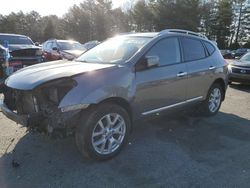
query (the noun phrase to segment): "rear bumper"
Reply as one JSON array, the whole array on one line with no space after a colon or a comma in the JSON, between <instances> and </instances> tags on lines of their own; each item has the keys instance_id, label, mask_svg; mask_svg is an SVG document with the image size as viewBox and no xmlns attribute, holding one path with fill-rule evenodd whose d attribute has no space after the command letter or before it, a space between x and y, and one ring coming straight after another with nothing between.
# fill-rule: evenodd
<instances>
[{"instance_id":1,"label":"rear bumper","mask_svg":"<svg viewBox=\"0 0 250 188\"><path fill-rule=\"evenodd\" d=\"M26 126L28 125L28 121L29 117L28 115L19 115L16 113L12 111L6 106L2 100L0 100L0 108L3 114L8 118L14 121L19 124L24 125L22 126Z\"/></svg>"}]
</instances>

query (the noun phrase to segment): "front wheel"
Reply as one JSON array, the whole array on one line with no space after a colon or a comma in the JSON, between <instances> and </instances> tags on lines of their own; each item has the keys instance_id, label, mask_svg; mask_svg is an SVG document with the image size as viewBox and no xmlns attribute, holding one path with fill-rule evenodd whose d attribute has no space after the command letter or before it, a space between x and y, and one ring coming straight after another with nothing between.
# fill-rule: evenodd
<instances>
[{"instance_id":1,"label":"front wheel","mask_svg":"<svg viewBox=\"0 0 250 188\"><path fill-rule=\"evenodd\" d=\"M212 116L217 114L220 108L222 102L223 96L224 95L223 90L220 84L215 83L215 84L212 85L208 92L206 100L203 103L201 107L201 111L202 110L204 115L208 116Z\"/></svg>"},{"instance_id":2,"label":"front wheel","mask_svg":"<svg viewBox=\"0 0 250 188\"><path fill-rule=\"evenodd\" d=\"M106 160L111 158L118 154L124 145L127 143L130 126L130 119L128 114L125 109L115 104L105 103L97 106L87 112L82 118L77 128L75 135L76 140L76 144L81 154L86 157L93 159L100 160Z\"/></svg>"}]
</instances>

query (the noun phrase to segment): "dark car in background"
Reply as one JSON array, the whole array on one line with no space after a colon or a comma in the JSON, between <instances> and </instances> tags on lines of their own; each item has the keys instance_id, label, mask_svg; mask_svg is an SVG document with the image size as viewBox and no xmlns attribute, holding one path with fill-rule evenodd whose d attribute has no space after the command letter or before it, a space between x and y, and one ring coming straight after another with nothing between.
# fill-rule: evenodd
<instances>
[{"instance_id":1,"label":"dark car in background","mask_svg":"<svg viewBox=\"0 0 250 188\"><path fill-rule=\"evenodd\" d=\"M221 53L225 60L226 59L234 59L234 55L232 54L231 50L225 49L220 50Z\"/></svg>"},{"instance_id":2,"label":"dark car in background","mask_svg":"<svg viewBox=\"0 0 250 188\"><path fill-rule=\"evenodd\" d=\"M10 54L9 61L9 66L10 72L14 72L22 68L27 66L32 65L43 62L43 56L42 49L38 46L35 45L32 40L28 37L23 35L11 34L0 33L0 45L5 45L3 44L8 43L9 53Z\"/></svg>"},{"instance_id":3,"label":"dark car in background","mask_svg":"<svg viewBox=\"0 0 250 188\"><path fill-rule=\"evenodd\" d=\"M236 61L232 61L229 65L229 83L234 82L245 83L250 84L250 52L241 57L240 59Z\"/></svg>"},{"instance_id":4,"label":"dark car in background","mask_svg":"<svg viewBox=\"0 0 250 188\"><path fill-rule=\"evenodd\" d=\"M234 56L235 59L239 59L245 54L250 51L248 48L240 48L236 50Z\"/></svg>"},{"instance_id":5,"label":"dark car in background","mask_svg":"<svg viewBox=\"0 0 250 188\"><path fill-rule=\"evenodd\" d=\"M85 49L82 44L76 41L66 40L62 40L52 39L43 43L43 50L45 58L46 61L50 61L59 60L63 59L72 60L78 57L84 52L86 51L86 47Z\"/></svg>"}]
</instances>

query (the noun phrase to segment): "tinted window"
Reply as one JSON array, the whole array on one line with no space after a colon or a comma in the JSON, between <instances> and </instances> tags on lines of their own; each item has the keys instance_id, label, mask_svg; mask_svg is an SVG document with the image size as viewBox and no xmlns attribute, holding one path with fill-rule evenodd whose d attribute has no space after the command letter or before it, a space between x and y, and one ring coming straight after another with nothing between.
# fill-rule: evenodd
<instances>
[{"instance_id":1,"label":"tinted window","mask_svg":"<svg viewBox=\"0 0 250 188\"><path fill-rule=\"evenodd\" d=\"M206 57L205 51L203 46L202 43L198 40L187 38L182 38L182 44L183 48L184 58L185 61L189 61L201 59Z\"/></svg>"},{"instance_id":2,"label":"tinted window","mask_svg":"<svg viewBox=\"0 0 250 188\"><path fill-rule=\"evenodd\" d=\"M204 42L205 45L210 55L213 54L213 53L215 50L214 46L208 42ZM228 53L228 51L225 52Z\"/></svg>"},{"instance_id":3,"label":"tinted window","mask_svg":"<svg viewBox=\"0 0 250 188\"><path fill-rule=\"evenodd\" d=\"M180 56L180 52L178 39L176 38L168 38L160 41L145 55L148 56L158 56L160 60L160 65L167 65L177 63L179 63L181 59Z\"/></svg>"}]
</instances>

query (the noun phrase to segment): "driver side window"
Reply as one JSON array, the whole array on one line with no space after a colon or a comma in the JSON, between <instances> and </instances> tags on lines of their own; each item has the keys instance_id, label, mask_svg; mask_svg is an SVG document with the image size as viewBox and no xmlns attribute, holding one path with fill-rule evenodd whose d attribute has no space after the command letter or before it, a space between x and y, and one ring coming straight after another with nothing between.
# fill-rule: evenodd
<instances>
[{"instance_id":1,"label":"driver side window","mask_svg":"<svg viewBox=\"0 0 250 188\"><path fill-rule=\"evenodd\" d=\"M163 39L162 39L152 47L146 55L147 56L158 56L160 61L160 66L169 65L182 62L181 61L181 59L180 50L178 38L174 37L169 38Z\"/></svg>"}]
</instances>

